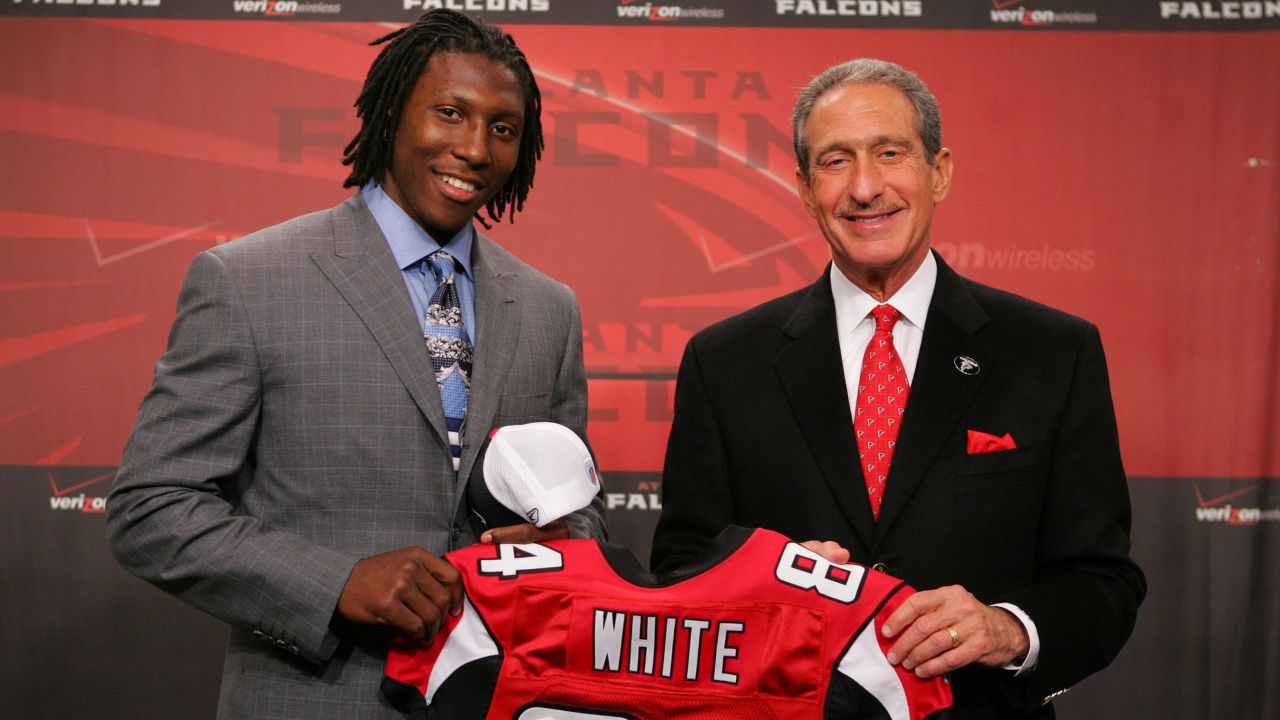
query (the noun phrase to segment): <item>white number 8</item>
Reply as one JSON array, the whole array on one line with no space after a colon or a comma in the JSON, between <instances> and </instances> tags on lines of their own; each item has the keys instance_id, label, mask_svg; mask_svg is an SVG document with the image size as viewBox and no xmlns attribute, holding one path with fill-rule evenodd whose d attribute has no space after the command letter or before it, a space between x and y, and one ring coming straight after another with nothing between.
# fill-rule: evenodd
<instances>
[{"instance_id":1,"label":"white number 8","mask_svg":"<svg viewBox=\"0 0 1280 720\"><path fill-rule=\"evenodd\" d=\"M847 604L857 600L867 570L859 565L833 563L792 541L786 545L775 571L776 578L785 584L806 590L813 590L824 597Z\"/></svg>"}]
</instances>

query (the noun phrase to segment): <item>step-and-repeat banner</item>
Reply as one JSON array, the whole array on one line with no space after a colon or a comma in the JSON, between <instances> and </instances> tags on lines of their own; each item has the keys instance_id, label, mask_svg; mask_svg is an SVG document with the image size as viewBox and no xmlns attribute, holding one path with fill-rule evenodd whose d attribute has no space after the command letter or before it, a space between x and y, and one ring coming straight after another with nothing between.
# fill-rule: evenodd
<instances>
[{"instance_id":1,"label":"step-and-repeat banner","mask_svg":"<svg viewBox=\"0 0 1280 720\"><path fill-rule=\"evenodd\" d=\"M509 27L531 60L544 93L547 151L525 213L491 234L523 258L573 287L581 298L590 389L590 434L605 474L613 532L644 560L660 504L660 472L679 354L690 335L709 323L812 282L828 259L827 246L795 195L788 123L793 97L814 72L854 56L889 58L918 72L938 95L957 170L952 193L934 221L935 247L963 274L1089 318L1100 326L1108 354L1135 514L1134 549L1151 582L1136 633L1114 666L1059 701L1060 715L1084 718L1275 718L1280 710L1280 208L1280 1L1186 2L1075 0L678 0L385 0L378 2L274 0L3 0L0 12L0 580L0 716L16 718L212 718L226 628L120 571L105 546L102 515L113 470L166 339L181 277L195 252L343 199L341 149L357 127L351 105L375 51L368 42L435 6L463 10Z\"/></svg>"}]
</instances>

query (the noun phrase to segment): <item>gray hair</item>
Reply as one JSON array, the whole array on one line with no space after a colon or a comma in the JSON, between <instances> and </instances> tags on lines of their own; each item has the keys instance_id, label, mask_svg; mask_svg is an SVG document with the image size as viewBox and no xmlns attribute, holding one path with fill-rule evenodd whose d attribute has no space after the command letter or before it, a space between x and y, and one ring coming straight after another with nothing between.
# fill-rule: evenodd
<instances>
[{"instance_id":1,"label":"gray hair","mask_svg":"<svg viewBox=\"0 0 1280 720\"><path fill-rule=\"evenodd\" d=\"M831 67L812 79L798 96L792 116L793 143L799 168L806 179L809 175L809 159L804 130L814 105L827 91L851 85L874 84L890 86L902 92L914 106L917 116L919 134L924 145L926 161L931 165L942 148L941 123L937 100L920 78L909 70L891 62L869 58L860 58Z\"/></svg>"}]
</instances>

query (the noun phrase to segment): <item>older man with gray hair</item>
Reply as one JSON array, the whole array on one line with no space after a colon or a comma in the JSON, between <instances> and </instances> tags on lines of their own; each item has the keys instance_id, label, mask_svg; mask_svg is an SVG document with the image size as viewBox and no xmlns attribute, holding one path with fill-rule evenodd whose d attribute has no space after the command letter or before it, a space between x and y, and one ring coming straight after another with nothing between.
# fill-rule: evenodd
<instances>
[{"instance_id":1,"label":"older man with gray hair","mask_svg":"<svg viewBox=\"0 0 1280 720\"><path fill-rule=\"evenodd\" d=\"M679 565L730 524L768 527L809 542L834 562L853 561L899 577L921 590L879 629L892 661L924 677L952 672L956 718L1053 718L1052 698L1112 661L1129 635L1147 584L1129 555L1130 506L1102 345L1097 328L1090 322L960 277L930 248L932 215L951 187L954 160L942 141L937 100L916 74L890 62L861 58L827 69L801 91L793 115L797 191L831 247L832 263L812 285L706 328L688 343L679 372L673 425L664 469L663 512L654 538L653 561L658 571ZM814 577L815 593L838 578Z\"/></svg>"}]
</instances>

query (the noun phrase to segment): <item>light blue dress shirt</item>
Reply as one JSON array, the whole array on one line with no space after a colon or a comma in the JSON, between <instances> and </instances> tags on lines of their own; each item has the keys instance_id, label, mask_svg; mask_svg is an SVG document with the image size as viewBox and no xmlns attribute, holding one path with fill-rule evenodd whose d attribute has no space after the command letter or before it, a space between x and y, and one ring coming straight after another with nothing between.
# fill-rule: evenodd
<instances>
[{"instance_id":1,"label":"light blue dress shirt","mask_svg":"<svg viewBox=\"0 0 1280 720\"><path fill-rule=\"evenodd\" d=\"M442 248L459 262L462 269L454 274L457 288L466 331L473 347L477 345L478 331L475 316L475 289L471 257L474 234L473 226L469 223L442 245L428 234L422 227L388 196L375 180L370 180L361 190L362 197L386 239L403 276L420 326L425 326L425 311L438 284L428 264L422 261L430 254Z\"/></svg>"}]
</instances>

